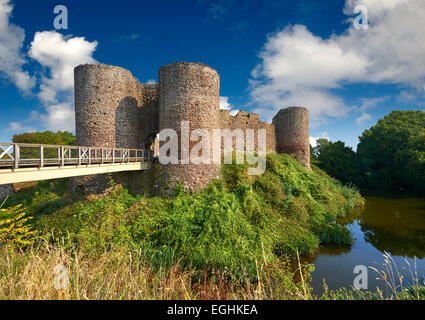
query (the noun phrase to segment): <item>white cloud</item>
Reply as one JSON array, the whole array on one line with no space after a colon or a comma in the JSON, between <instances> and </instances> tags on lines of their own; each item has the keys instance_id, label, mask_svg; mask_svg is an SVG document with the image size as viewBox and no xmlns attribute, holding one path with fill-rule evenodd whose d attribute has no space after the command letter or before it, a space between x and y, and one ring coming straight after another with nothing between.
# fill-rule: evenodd
<instances>
[{"instance_id":1,"label":"white cloud","mask_svg":"<svg viewBox=\"0 0 425 320\"><path fill-rule=\"evenodd\" d=\"M29 93L31 89L35 86L35 79L28 74L28 72L23 70L22 68L26 61L24 56L21 51L25 37L25 33L23 29L9 22L9 21L13 7L9 0L0 0L0 74L4 77L13 82L19 89L25 93Z\"/></svg>"},{"instance_id":2,"label":"white cloud","mask_svg":"<svg viewBox=\"0 0 425 320\"><path fill-rule=\"evenodd\" d=\"M326 39L314 35L304 25L289 26L269 36L265 45L259 56L261 61L252 72L252 79L250 83L250 92L253 102L263 106L257 112L265 113L269 120L280 108L298 104L310 109L313 124L321 124L329 117L340 117L355 109L346 105L348 104L332 90L344 87L345 84L366 83L383 83L400 84L408 87L423 88L425 81L425 39L423 31L425 27L425 1L419 0L347 0L344 12L351 15L356 4L365 4L368 8L370 26L368 30L356 30L350 25L342 35L333 35Z\"/></svg>"},{"instance_id":3,"label":"white cloud","mask_svg":"<svg viewBox=\"0 0 425 320\"><path fill-rule=\"evenodd\" d=\"M45 107L46 113L39 116L48 130L65 130L74 131L75 125L73 88L74 90L74 68L80 64L97 62L92 56L97 46L97 41L90 42L81 37L65 37L55 31L36 32L33 40L30 45L29 56L45 67L46 72L41 79L40 91L38 97Z\"/></svg>"},{"instance_id":4,"label":"white cloud","mask_svg":"<svg viewBox=\"0 0 425 320\"><path fill-rule=\"evenodd\" d=\"M30 47L29 56L38 62L49 70L49 76L43 77L39 95L40 100L45 103L53 103L57 102L57 95L62 91L68 91L73 89L74 81L74 68L80 64L89 63L96 63L92 56L93 52L97 49L97 41L91 42L87 41L82 37L74 37L72 38L66 37L55 31L36 32Z\"/></svg>"},{"instance_id":5,"label":"white cloud","mask_svg":"<svg viewBox=\"0 0 425 320\"><path fill-rule=\"evenodd\" d=\"M221 97L220 98L220 109L223 110L228 110L231 116L236 116L237 114L240 110L236 109L232 109L235 107L229 102L229 98L224 96L223 96Z\"/></svg>"},{"instance_id":6,"label":"white cloud","mask_svg":"<svg viewBox=\"0 0 425 320\"><path fill-rule=\"evenodd\" d=\"M74 68L80 64L97 62L92 56L97 46L97 41L91 42L87 41L82 37L66 37L55 31L36 32L29 50L29 56L45 68L41 78L40 90L37 96L45 108L45 113L39 113L35 111L30 112L30 117L20 122L13 122L8 125L15 131L26 131L29 127L24 125L25 123L38 121L38 127L41 122L45 129L55 131L62 130L74 131L75 127L74 100L73 92L74 86Z\"/></svg>"},{"instance_id":7,"label":"white cloud","mask_svg":"<svg viewBox=\"0 0 425 320\"><path fill-rule=\"evenodd\" d=\"M392 97L389 96L385 96L381 97L367 98L362 98L360 99L361 103L360 110L363 111L373 108L382 103L386 101Z\"/></svg>"},{"instance_id":8,"label":"white cloud","mask_svg":"<svg viewBox=\"0 0 425 320\"><path fill-rule=\"evenodd\" d=\"M229 110L231 109L231 105L228 100L230 99L227 97L220 97L220 109L223 110Z\"/></svg>"},{"instance_id":9,"label":"white cloud","mask_svg":"<svg viewBox=\"0 0 425 320\"><path fill-rule=\"evenodd\" d=\"M3 131L8 132L16 133L29 132L34 132L35 130L33 126L29 125L28 124L39 119L39 114L38 112L34 110L35 111L31 111L27 119L24 120L20 122L11 122L9 123L9 127L5 130Z\"/></svg>"},{"instance_id":10,"label":"white cloud","mask_svg":"<svg viewBox=\"0 0 425 320\"><path fill-rule=\"evenodd\" d=\"M7 131L34 131L28 123L35 122L40 129L40 122L44 124L44 129L55 130L74 130L75 123L74 118L74 99L73 95L74 79L74 69L77 65L87 63L98 63L92 56L97 46L97 41L90 42L81 37L64 36L55 31L35 32L34 38L31 43L28 55L44 67L40 82L40 89L38 96L46 111L40 114L36 111L31 111L29 117L21 121L10 122ZM18 88L26 93L30 93L36 83L36 78L31 76L21 68L26 62L25 56L22 52L22 48L25 37L25 30L9 22L13 7L8 0L0 0L0 74L13 81ZM132 35L133 40L136 35Z\"/></svg>"},{"instance_id":11,"label":"white cloud","mask_svg":"<svg viewBox=\"0 0 425 320\"><path fill-rule=\"evenodd\" d=\"M33 127L29 126L22 125L21 123L17 122L11 122L9 123L9 127L6 131L15 133L28 132L34 132L35 130Z\"/></svg>"},{"instance_id":12,"label":"white cloud","mask_svg":"<svg viewBox=\"0 0 425 320\"><path fill-rule=\"evenodd\" d=\"M358 117L356 119L357 124L361 125L362 124L365 122L372 120L372 116L369 114L367 113L363 113Z\"/></svg>"},{"instance_id":13,"label":"white cloud","mask_svg":"<svg viewBox=\"0 0 425 320\"><path fill-rule=\"evenodd\" d=\"M324 139L331 140L327 132L324 132L320 135L322 136L316 137L310 136L310 143L313 148L317 146L317 140L320 139Z\"/></svg>"},{"instance_id":14,"label":"white cloud","mask_svg":"<svg viewBox=\"0 0 425 320\"><path fill-rule=\"evenodd\" d=\"M156 80L152 79L151 79L147 81L146 84L157 84Z\"/></svg>"},{"instance_id":15,"label":"white cloud","mask_svg":"<svg viewBox=\"0 0 425 320\"><path fill-rule=\"evenodd\" d=\"M50 130L55 131L74 131L75 127L75 116L74 107L73 103L64 102L60 104L50 105L46 107L47 113L40 115L40 119L47 125Z\"/></svg>"}]
</instances>

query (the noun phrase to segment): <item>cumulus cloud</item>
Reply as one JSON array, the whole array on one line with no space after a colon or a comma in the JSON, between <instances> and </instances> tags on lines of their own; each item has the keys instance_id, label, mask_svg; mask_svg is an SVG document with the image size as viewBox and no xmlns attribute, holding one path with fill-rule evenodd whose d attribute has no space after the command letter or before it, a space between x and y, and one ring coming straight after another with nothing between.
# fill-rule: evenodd
<instances>
[{"instance_id":1,"label":"cumulus cloud","mask_svg":"<svg viewBox=\"0 0 425 320\"><path fill-rule=\"evenodd\" d=\"M60 130L74 131L75 127L74 100L74 68L80 64L97 62L92 56L97 46L97 41L90 42L81 37L64 36L56 31L35 32L34 38L30 45L28 55L43 67L43 71L40 77L40 89L37 96L44 108L44 112L40 113L32 111L27 119L20 122L13 122L9 123L9 131L17 132L22 131L34 131L26 123L38 121L38 126L42 122L44 129L56 131Z\"/></svg>"},{"instance_id":2,"label":"cumulus cloud","mask_svg":"<svg viewBox=\"0 0 425 320\"><path fill-rule=\"evenodd\" d=\"M230 114L230 115L234 116L241 110L233 109L234 106L231 103L230 105L229 98L227 97L224 96L220 97L220 109L223 110L228 110Z\"/></svg>"},{"instance_id":3,"label":"cumulus cloud","mask_svg":"<svg viewBox=\"0 0 425 320\"><path fill-rule=\"evenodd\" d=\"M396 84L423 90L425 81L425 37L423 31L425 27L425 1L418 0L346 0L344 14L352 15L354 7L358 4L366 5L368 9L369 23L369 30L356 30L350 25L342 35L333 35L326 39L316 36L303 25L289 26L269 36L259 56L261 61L252 72L250 83L250 92L253 102L263 106L258 111L266 114L269 120L280 108L295 105L301 105L310 109L313 124L320 124L330 117L340 117L355 109L347 105L345 101L335 93L335 89L343 88L345 84L366 83L385 83Z\"/></svg>"},{"instance_id":4,"label":"cumulus cloud","mask_svg":"<svg viewBox=\"0 0 425 320\"><path fill-rule=\"evenodd\" d=\"M228 100L230 99L227 97L220 97L220 109L223 110L230 110L231 108L231 106Z\"/></svg>"},{"instance_id":5,"label":"cumulus cloud","mask_svg":"<svg viewBox=\"0 0 425 320\"><path fill-rule=\"evenodd\" d=\"M21 51L25 37L25 33L23 29L9 22L13 7L9 0L0 0L0 74L5 78L14 83L19 89L25 93L28 93L35 85L35 80L28 72L23 70L23 66L26 62L25 56L21 52Z\"/></svg>"},{"instance_id":6,"label":"cumulus cloud","mask_svg":"<svg viewBox=\"0 0 425 320\"><path fill-rule=\"evenodd\" d=\"M49 71L47 76L43 77L39 95L40 100L46 103L56 102L57 95L62 91L68 91L73 89L74 81L74 69L77 65L87 63L96 63L92 56L93 52L97 49L97 41L91 42L87 41L82 37L72 37L74 38L65 37L61 34L55 31L45 31L36 33L30 47L29 56L38 62Z\"/></svg>"},{"instance_id":7,"label":"cumulus cloud","mask_svg":"<svg viewBox=\"0 0 425 320\"><path fill-rule=\"evenodd\" d=\"M45 73L42 77L38 97L45 107L46 113L39 116L49 130L74 130L75 123L74 118L74 102L73 98L74 78L74 68L78 65L86 63L98 63L92 56L97 46L97 41L90 42L81 37L66 37L55 31L45 31L36 33L29 49L29 56L44 67Z\"/></svg>"},{"instance_id":8,"label":"cumulus cloud","mask_svg":"<svg viewBox=\"0 0 425 320\"><path fill-rule=\"evenodd\" d=\"M50 130L55 131L74 131L75 127L75 117L74 106L73 102L65 102L63 103L50 105L46 106L46 111L47 113L40 115L40 119L47 125Z\"/></svg>"}]
</instances>

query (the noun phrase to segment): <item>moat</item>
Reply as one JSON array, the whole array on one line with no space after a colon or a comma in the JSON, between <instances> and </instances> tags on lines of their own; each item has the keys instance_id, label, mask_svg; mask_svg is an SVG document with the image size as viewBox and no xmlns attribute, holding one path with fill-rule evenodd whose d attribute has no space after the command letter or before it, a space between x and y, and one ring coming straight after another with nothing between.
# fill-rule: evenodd
<instances>
[{"instance_id":1,"label":"moat","mask_svg":"<svg viewBox=\"0 0 425 320\"><path fill-rule=\"evenodd\" d=\"M352 288L354 279L357 275L353 271L358 264L382 270L384 261L383 255L386 251L392 256L404 278L404 284L411 283L412 277L406 259L414 271L415 262L419 280L423 282L425 278L425 199L406 197L397 197L368 192L363 193L366 200L366 206L351 213L340 223L346 224L353 234L354 242L350 248L332 247L321 248L319 252L315 257L306 259L305 262L314 263L316 269L312 274L313 293L320 295L323 291L323 279L326 279L327 286L332 290L344 287ZM379 274L368 268L368 286L370 291L376 291L377 286L385 292L386 288L385 284L382 280L378 280Z\"/></svg>"}]
</instances>

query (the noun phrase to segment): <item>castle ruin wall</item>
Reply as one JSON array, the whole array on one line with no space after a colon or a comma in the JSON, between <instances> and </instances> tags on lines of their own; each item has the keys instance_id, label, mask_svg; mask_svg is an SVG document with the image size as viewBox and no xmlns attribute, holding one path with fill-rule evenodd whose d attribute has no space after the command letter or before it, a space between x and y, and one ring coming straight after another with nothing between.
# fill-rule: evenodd
<instances>
[{"instance_id":1,"label":"castle ruin wall","mask_svg":"<svg viewBox=\"0 0 425 320\"><path fill-rule=\"evenodd\" d=\"M245 138L243 151L247 150L246 147L247 146L246 139L246 130L251 129L255 130L254 139L254 149L259 151L258 144L258 130L262 129L266 130L266 149L267 153L276 153L276 145L275 130L274 126L263 121L259 120L259 115L255 113L251 113L244 111L240 111L233 117L228 110L220 110L220 122L222 130L225 129L229 129L232 131L238 129L242 129L244 133ZM235 139L233 139L233 149L236 150ZM221 145L224 147L224 140Z\"/></svg>"}]
</instances>

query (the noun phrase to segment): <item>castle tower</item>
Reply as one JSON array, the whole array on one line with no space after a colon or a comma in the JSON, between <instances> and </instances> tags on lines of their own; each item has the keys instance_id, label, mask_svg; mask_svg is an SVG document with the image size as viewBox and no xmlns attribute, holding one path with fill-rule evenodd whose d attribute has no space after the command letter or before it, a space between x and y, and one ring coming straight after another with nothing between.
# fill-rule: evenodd
<instances>
[{"instance_id":1,"label":"castle tower","mask_svg":"<svg viewBox=\"0 0 425 320\"><path fill-rule=\"evenodd\" d=\"M86 65L77 66L74 71L75 91L75 112L77 145L87 146L129 148L139 148L141 144L141 133L140 108L142 100L140 87L139 83L128 70L118 67L100 64L94 65Z\"/></svg>"},{"instance_id":2,"label":"castle tower","mask_svg":"<svg viewBox=\"0 0 425 320\"><path fill-rule=\"evenodd\" d=\"M291 155L298 159L308 170L311 170L310 163L310 153L309 130L309 113L307 109L302 107L291 107L289 108L280 110L273 119L272 123L275 127L276 143L276 148L278 153L286 153Z\"/></svg>"},{"instance_id":3,"label":"castle tower","mask_svg":"<svg viewBox=\"0 0 425 320\"><path fill-rule=\"evenodd\" d=\"M175 186L176 182L181 181L188 190L192 191L202 189L213 179L219 176L221 165L207 164L188 164L183 161L197 142L190 142L188 146L182 144L182 121L189 121L189 134L197 129L204 129L208 131L211 138L210 152L212 160L212 135L213 129L220 128L219 85L219 75L215 70L203 64L197 63L186 63L178 62L159 68L159 130L172 129L177 132L179 139L179 164L170 164L165 166L170 186Z\"/></svg>"},{"instance_id":4,"label":"castle tower","mask_svg":"<svg viewBox=\"0 0 425 320\"><path fill-rule=\"evenodd\" d=\"M143 87L128 70L118 67L100 64L92 65L79 65L74 70L75 110L76 132L76 143L80 146L118 148L141 148L142 143L143 119L142 106L146 99ZM73 191L80 189L88 193L100 193L108 187L109 178L107 174L98 174L100 175L86 176L73 178L70 186ZM135 173L111 174L115 182L125 184L130 181L137 181L141 178Z\"/></svg>"}]
</instances>

